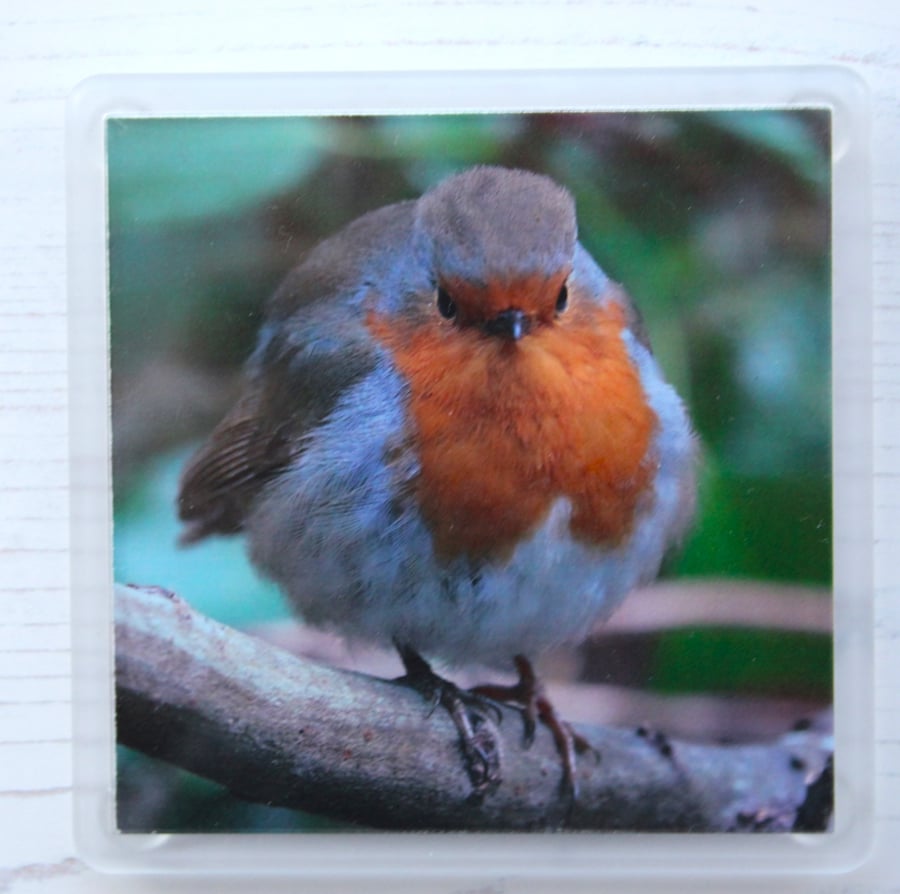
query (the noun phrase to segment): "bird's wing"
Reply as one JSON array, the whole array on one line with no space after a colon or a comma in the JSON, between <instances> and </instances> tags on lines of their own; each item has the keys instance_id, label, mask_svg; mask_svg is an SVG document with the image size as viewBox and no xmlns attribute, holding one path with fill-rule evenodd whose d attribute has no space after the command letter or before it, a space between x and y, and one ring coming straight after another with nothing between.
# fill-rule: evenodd
<instances>
[{"instance_id":1,"label":"bird's wing","mask_svg":"<svg viewBox=\"0 0 900 894\"><path fill-rule=\"evenodd\" d=\"M181 543L191 543L214 533L226 534L240 532L246 510L261 486L279 472L290 459L289 445L285 437L266 421L260 389L250 387L237 404L219 424L206 442L189 462L182 474L178 498L178 509L181 520L187 523L181 537Z\"/></svg>"},{"instance_id":2,"label":"bird's wing","mask_svg":"<svg viewBox=\"0 0 900 894\"><path fill-rule=\"evenodd\" d=\"M190 461L182 474L178 499L179 516L186 524L180 541L192 543L212 534L237 534L261 489L290 465L304 450L304 435L328 415L345 389L374 369L377 353L365 325L361 305L365 294L374 288L369 272L390 245L405 244L396 240L408 229L411 218L407 202L367 215L319 246L285 281L271 301L269 316L248 369L244 394ZM367 251L359 252L359 244L367 245Z\"/></svg>"}]
</instances>

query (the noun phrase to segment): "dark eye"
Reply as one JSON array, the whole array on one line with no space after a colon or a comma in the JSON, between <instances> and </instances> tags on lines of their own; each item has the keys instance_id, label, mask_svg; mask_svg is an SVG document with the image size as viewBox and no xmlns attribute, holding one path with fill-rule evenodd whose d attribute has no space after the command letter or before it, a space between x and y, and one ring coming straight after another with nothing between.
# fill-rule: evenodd
<instances>
[{"instance_id":1,"label":"dark eye","mask_svg":"<svg viewBox=\"0 0 900 894\"><path fill-rule=\"evenodd\" d=\"M439 287L437 293L437 307L442 316L448 319L455 317L457 310L455 303L445 289Z\"/></svg>"},{"instance_id":2,"label":"dark eye","mask_svg":"<svg viewBox=\"0 0 900 894\"><path fill-rule=\"evenodd\" d=\"M568 290L566 284L563 284L558 294L555 307L557 313L561 313L566 309L568 302Z\"/></svg>"}]
</instances>

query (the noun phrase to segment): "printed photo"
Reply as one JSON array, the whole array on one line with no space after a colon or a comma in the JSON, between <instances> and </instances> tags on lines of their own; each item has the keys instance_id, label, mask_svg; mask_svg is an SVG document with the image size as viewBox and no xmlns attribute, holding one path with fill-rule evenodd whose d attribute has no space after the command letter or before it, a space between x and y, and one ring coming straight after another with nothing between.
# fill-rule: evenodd
<instances>
[{"instance_id":1,"label":"printed photo","mask_svg":"<svg viewBox=\"0 0 900 894\"><path fill-rule=\"evenodd\" d=\"M110 117L106 124L116 645L117 825L122 833L443 831L827 832L833 820L831 121L827 109L269 117Z\"/></svg>"}]
</instances>

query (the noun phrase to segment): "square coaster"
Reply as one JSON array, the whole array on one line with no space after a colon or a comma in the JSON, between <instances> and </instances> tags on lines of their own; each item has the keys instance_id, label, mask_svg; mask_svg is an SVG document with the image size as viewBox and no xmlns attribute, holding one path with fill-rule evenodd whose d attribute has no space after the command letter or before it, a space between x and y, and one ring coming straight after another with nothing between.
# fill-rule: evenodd
<instances>
[{"instance_id":1,"label":"square coaster","mask_svg":"<svg viewBox=\"0 0 900 894\"><path fill-rule=\"evenodd\" d=\"M787 69L101 78L85 82L70 99L69 158L77 830L85 858L107 870L294 873L323 878L572 876L833 872L857 864L872 838L871 405L867 91L841 69Z\"/></svg>"}]
</instances>

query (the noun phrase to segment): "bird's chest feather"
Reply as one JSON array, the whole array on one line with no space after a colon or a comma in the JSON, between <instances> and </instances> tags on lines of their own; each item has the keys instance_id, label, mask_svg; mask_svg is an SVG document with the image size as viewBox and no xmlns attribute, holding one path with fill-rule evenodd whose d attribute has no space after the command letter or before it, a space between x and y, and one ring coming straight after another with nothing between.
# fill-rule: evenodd
<instances>
[{"instance_id":1,"label":"bird's chest feather","mask_svg":"<svg viewBox=\"0 0 900 894\"><path fill-rule=\"evenodd\" d=\"M641 382L622 339L624 315L617 305L574 309L561 320L541 327L518 342L487 337L477 329L436 323L414 325L371 316L368 327L392 357L409 390L409 437L420 462L414 492L440 558L507 559L519 542L538 528L561 497L571 505L570 534L585 544L616 545L631 531L642 495L652 483L654 464L651 448L656 419L645 398Z\"/></svg>"}]
</instances>

